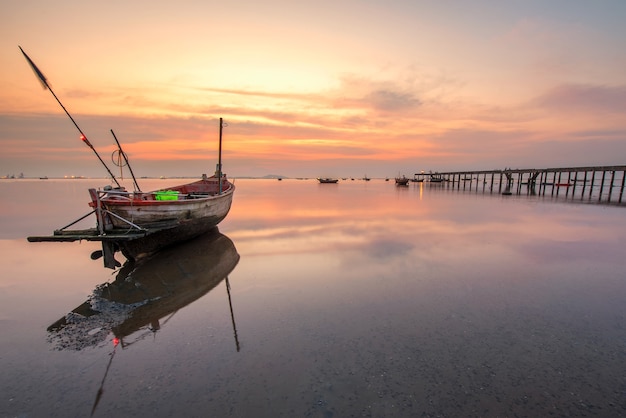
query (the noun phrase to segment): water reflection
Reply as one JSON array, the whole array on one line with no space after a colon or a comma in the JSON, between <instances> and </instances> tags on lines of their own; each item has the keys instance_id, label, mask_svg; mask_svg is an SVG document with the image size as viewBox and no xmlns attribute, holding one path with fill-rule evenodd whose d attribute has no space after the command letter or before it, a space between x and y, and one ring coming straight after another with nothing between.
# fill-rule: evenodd
<instances>
[{"instance_id":1,"label":"water reflection","mask_svg":"<svg viewBox=\"0 0 626 418\"><path fill-rule=\"evenodd\" d=\"M126 347L158 331L177 311L203 296L225 279L229 291L228 276L238 263L240 257L232 241L216 229L182 245L161 251L150 258L139 262L127 262L118 272L114 281L97 286L88 300L48 327L50 341L59 350L79 350L102 343L111 332L122 347ZM235 329L236 346L239 347Z\"/></svg>"},{"instance_id":2,"label":"water reflection","mask_svg":"<svg viewBox=\"0 0 626 418\"><path fill-rule=\"evenodd\" d=\"M85 416L98 400L97 415L175 416L255 416L469 416L619 415L624 407L623 387L626 289L623 247L626 237L623 209L606 205L553 204L549 197L506 196L418 183L402 189L381 180L344 182L327 189L315 181L237 180L239 196L219 229L234 241L241 259L231 274L238 329L249 343L241 353L236 352L223 283L178 313L166 325L169 311L156 316L159 325L146 318L132 335L121 337L125 345L144 339L127 350L111 345L111 330L92 349L56 351L41 343L41 328L78 304L99 283L114 279L85 257L94 244L27 244L23 239L1 247L7 261L2 279L3 379L7 416ZM181 275L185 254L176 258L159 260L151 275ZM32 234L65 221L68 214L60 213ZM82 278L75 271L96 268L100 274ZM98 324L85 327L92 335L101 331ZM213 262L203 259L201 270L209 268Z\"/></svg>"},{"instance_id":3,"label":"water reflection","mask_svg":"<svg viewBox=\"0 0 626 418\"><path fill-rule=\"evenodd\" d=\"M203 296L225 279L228 296L236 348L239 352L239 343L230 293L229 275L237 265L240 257L232 241L216 228L208 233L184 244L161 251L150 258L136 262L127 261L117 274L115 281L97 286L88 300L48 327L49 339L58 349L79 350L100 344L113 332L113 347L91 410L92 417L103 396L105 383L118 347L125 348L157 332L179 310Z\"/></svg>"}]
</instances>

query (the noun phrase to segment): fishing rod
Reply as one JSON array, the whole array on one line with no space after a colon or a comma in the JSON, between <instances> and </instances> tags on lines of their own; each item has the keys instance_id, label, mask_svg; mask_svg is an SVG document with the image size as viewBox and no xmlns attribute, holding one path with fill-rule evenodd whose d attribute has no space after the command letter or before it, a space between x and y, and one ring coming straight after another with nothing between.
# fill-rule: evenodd
<instances>
[{"instance_id":1,"label":"fishing rod","mask_svg":"<svg viewBox=\"0 0 626 418\"><path fill-rule=\"evenodd\" d=\"M89 141L86 136L70 114L65 107L58 98L48 83L46 78L43 74L38 68L35 64L19 45L18 46L19 48L35 74L38 78L43 88L49 90L53 96L70 119L81 135L80 139L91 149L105 168L114 182L116 183L118 187L121 187L120 183L117 180L114 175L106 164L93 146Z\"/></svg>"},{"instance_id":2,"label":"fishing rod","mask_svg":"<svg viewBox=\"0 0 626 418\"><path fill-rule=\"evenodd\" d=\"M111 128L111 133L114 138L117 145L118 146L119 154L121 154L128 168L133 179L134 184L137 191L141 192L135 176L129 162L126 154L122 149L121 145L116 136L113 130Z\"/></svg>"}]
</instances>

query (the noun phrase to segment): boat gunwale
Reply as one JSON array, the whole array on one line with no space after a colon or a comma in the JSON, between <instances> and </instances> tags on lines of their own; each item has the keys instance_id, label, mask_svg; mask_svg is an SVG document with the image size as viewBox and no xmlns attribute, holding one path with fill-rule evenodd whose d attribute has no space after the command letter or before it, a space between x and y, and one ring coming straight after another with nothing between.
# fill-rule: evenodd
<instances>
[{"instance_id":1,"label":"boat gunwale","mask_svg":"<svg viewBox=\"0 0 626 418\"><path fill-rule=\"evenodd\" d=\"M175 206L194 205L200 204L208 201L217 200L234 193L235 188L234 184L228 182L229 187L220 193L210 194L205 196L201 194L187 193L183 199L169 200L144 199L136 197L146 195L154 195L156 192L170 190L176 191L176 187L161 189L149 192L126 192L114 193L109 196L105 196L99 200L107 207L132 206L162 206L171 205ZM89 202L90 206L95 207L94 202Z\"/></svg>"}]
</instances>

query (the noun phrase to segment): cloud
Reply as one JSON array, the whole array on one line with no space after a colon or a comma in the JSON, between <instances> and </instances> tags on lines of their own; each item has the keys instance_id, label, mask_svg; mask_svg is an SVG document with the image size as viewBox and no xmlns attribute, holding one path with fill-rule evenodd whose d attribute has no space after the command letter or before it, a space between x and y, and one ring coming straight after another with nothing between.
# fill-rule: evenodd
<instances>
[{"instance_id":1,"label":"cloud","mask_svg":"<svg viewBox=\"0 0 626 418\"><path fill-rule=\"evenodd\" d=\"M398 112L411 111L422 105L422 100L419 99L419 89L414 85L415 74L405 77L403 82L383 78L382 80L370 79L350 74L345 74L339 78L339 86L328 94L334 98L333 103L334 108L346 108L359 109L364 112Z\"/></svg>"},{"instance_id":2,"label":"cloud","mask_svg":"<svg viewBox=\"0 0 626 418\"><path fill-rule=\"evenodd\" d=\"M554 87L543 94L532 100L531 105L558 112L594 112L611 113L623 115L626 110L626 86L612 86L585 84L565 84Z\"/></svg>"},{"instance_id":3,"label":"cloud","mask_svg":"<svg viewBox=\"0 0 626 418\"><path fill-rule=\"evenodd\" d=\"M421 104L420 100L416 98L411 94L388 90L378 90L372 92L365 97L365 101L370 103L373 108L377 110L388 111L394 111L412 109L416 108Z\"/></svg>"}]
</instances>

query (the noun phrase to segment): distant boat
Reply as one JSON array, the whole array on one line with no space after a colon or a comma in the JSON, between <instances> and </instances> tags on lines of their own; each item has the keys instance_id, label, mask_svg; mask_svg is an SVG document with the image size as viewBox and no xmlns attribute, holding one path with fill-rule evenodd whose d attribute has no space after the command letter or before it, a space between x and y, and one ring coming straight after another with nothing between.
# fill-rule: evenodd
<instances>
[{"instance_id":1,"label":"distant boat","mask_svg":"<svg viewBox=\"0 0 626 418\"><path fill-rule=\"evenodd\" d=\"M370 177L369 179L367 176L366 174L364 178L363 179L363 180L368 181L370 181Z\"/></svg>"},{"instance_id":2,"label":"distant boat","mask_svg":"<svg viewBox=\"0 0 626 418\"><path fill-rule=\"evenodd\" d=\"M422 173L416 173L412 179L409 180L412 182L420 182L420 183L424 181L424 174Z\"/></svg>"},{"instance_id":3,"label":"distant boat","mask_svg":"<svg viewBox=\"0 0 626 418\"><path fill-rule=\"evenodd\" d=\"M338 179L334 178L317 178L318 182L322 184L331 184L338 183Z\"/></svg>"},{"instance_id":4,"label":"distant boat","mask_svg":"<svg viewBox=\"0 0 626 418\"><path fill-rule=\"evenodd\" d=\"M404 186L408 185L409 180L410 179L403 175L400 177L396 177L395 180L395 184L399 186Z\"/></svg>"},{"instance_id":5,"label":"distant boat","mask_svg":"<svg viewBox=\"0 0 626 418\"><path fill-rule=\"evenodd\" d=\"M38 178L42 180L46 180L49 178L46 176L42 176L44 177L40 177Z\"/></svg>"},{"instance_id":6,"label":"distant boat","mask_svg":"<svg viewBox=\"0 0 626 418\"><path fill-rule=\"evenodd\" d=\"M434 174L430 174L430 182L433 183L440 183L444 181L444 180L441 174L435 173Z\"/></svg>"}]
</instances>

